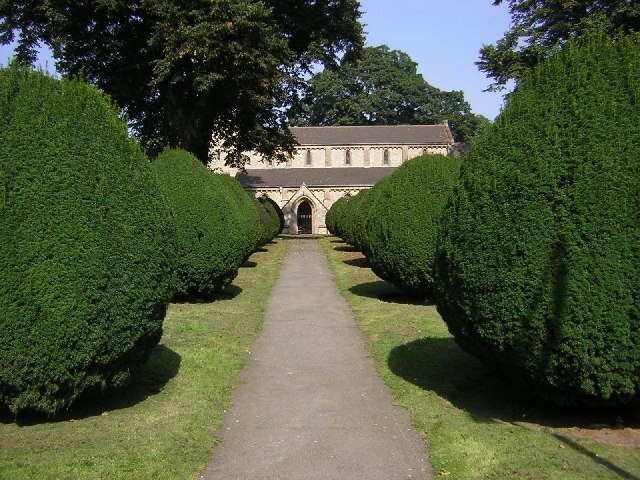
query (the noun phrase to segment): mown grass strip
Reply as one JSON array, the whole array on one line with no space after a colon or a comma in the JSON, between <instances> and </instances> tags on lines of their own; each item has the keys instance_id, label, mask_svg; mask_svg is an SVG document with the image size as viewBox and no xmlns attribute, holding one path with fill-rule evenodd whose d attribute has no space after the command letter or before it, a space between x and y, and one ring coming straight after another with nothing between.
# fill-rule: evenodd
<instances>
[{"instance_id":1,"label":"mown grass strip","mask_svg":"<svg viewBox=\"0 0 640 480\"><path fill-rule=\"evenodd\" d=\"M215 435L237 380L238 371L245 365L248 351L260 329L269 294L276 280L287 241L278 239L252 256L226 293L211 302L172 304L164 324L164 336L147 363L137 371L130 385L121 391L112 393L101 401L86 401L71 412L53 420L23 417L16 420L6 414L0 417L0 478L13 480L32 479L193 479L206 464L218 439Z\"/></svg>"},{"instance_id":2,"label":"mown grass strip","mask_svg":"<svg viewBox=\"0 0 640 480\"><path fill-rule=\"evenodd\" d=\"M363 256L334 237L320 239L339 288L353 312L359 327L369 341L379 374L390 388L397 403L407 408L415 426L426 441L436 476L462 480L491 478L504 479L587 479L640 479L640 450L637 431L619 424L626 421L609 412L586 412L573 409L557 409L537 402L524 393L505 384L474 358L461 350L450 335L434 306L413 302L373 274ZM605 421L612 429L595 424Z\"/></svg>"}]
</instances>

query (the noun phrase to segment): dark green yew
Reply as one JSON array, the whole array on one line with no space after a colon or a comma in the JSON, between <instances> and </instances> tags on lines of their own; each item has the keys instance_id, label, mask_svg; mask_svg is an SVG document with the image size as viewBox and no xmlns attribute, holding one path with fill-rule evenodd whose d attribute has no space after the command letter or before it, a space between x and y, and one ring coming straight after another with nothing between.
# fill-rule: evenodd
<instances>
[{"instance_id":1,"label":"dark green yew","mask_svg":"<svg viewBox=\"0 0 640 480\"><path fill-rule=\"evenodd\" d=\"M612 41L600 38L569 42L561 53L541 64L521 82L494 126L474 144L462 165L461 182L444 217L444 233L437 260L437 307L461 346L541 397L562 404L618 405L638 402L640 385L640 45L636 37Z\"/></svg>"},{"instance_id":2,"label":"dark green yew","mask_svg":"<svg viewBox=\"0 0 640 480\"><path fill-rule=\"evenodd\" d=\"M162 324L172 292L175 255L174 232L170 215L146 159L107 98L96 89L76 80L56 80L37 72L11 67L0 70L0 402L16 413L26 410L55 414L84 393L122 385L135 365L146 359L162 335Z\"/></svg>"}]
</instances>

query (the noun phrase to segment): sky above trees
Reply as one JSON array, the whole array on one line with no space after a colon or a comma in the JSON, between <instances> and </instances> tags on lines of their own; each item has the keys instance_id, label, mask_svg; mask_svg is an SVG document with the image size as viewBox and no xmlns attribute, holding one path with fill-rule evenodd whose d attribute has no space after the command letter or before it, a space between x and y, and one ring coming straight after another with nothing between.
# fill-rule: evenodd
<instances>
[{"instance_id":1,"label":"sky above trees","mask_svg":"<svg viewBox=\"0 0 640 480\"><path fill-rule=\"evenodd\" d=\"M491 0L454 0L450 2L437 2L433 0L403 0L396 2L385 0L360 0L364 14L362 19L367 33L367 44L371 46L387 45L392 49L405 51L418 65L418 72L423 74L426 81L443 90L462 90L474 113L483 115L492 119L498 114L502 104L502 93L487 93L482 91L492 82L474 64L479 58L479 51L483 44L495 43L510 26L507 5L493 6ZM0 45L0 62L4 64L12 53L12 48ZM48 63L49 69L53 69L53 60L45 53L40 60Z\"/></svg>"},{"instance_id":2,"label":"sky above trees","mask_svg":"<svg viewBox=\"0 0 640 480\"><path fill-rule=\"evenodd\" d=\"M507 50L490 50L522 30L518 30L527 19L546 15L558 23L558 14L553 9L556 4L561 12L565 12L563 0L555 3L551 2L539 12L521 12L521 23L512 24L508 6L531 4L522 0L454 0L450 2L437 2L433 0L401 0L395 3L384 0L360 0L363 15L361 19L366 33L366 45L374 47L387 44L391 49L407 53L418 65L418 71L429 84L444 91L462 91L473 112L494 119L503 105L503 96L513 88L513 82L508 82L504 90L496 92L484 91L497 81L501 84L511 76L517 76L518 66L508 62L508 66L501 70L495 65L483 65L483 72L477 65L478 61L512 54ZM612 0L580 0L571 4L573 9L565 17L560 16L560 25L582 9L602 8L605 19L611 17L629 23L631 15L636 31L640 15L640 9L631 2L622 7L613 7L620 4ZM12 53L12 46L0 46L0 62L6 62ZM569 21L569 29L559 29L561 42L565 31L581 31L581 26L575 27ZM51 71L53 64L51 58L45 53L42 57L42 62L47 62ZM549 43L545 33L542 49ZM625 22L612 21L612 28ZM588 24L599 23L586 18ZM527 61L527 51L521 57ZM533 32L535 42L539 33ZM611 12L617 8L622 12ZM557 27L552 33L558 34Z\"/></svg>"},{"instance_id":3,"label":"sky above trees","mask_svg":"<svg viewBox=\"0 0 640 480\"><path fill-rule=\"evenodd\" d=\"M442 90L462 90L474 113L483 115L493 120L502 106L504 92L483 92L492 82L474 63L479 60L481 45L495 43L509 28L510 18L507 4L493 6L492 0L455 0L447 1L423 0L402 0L391 2L387 0L360 0L364 14L361 20L365 25L367 36L367 45L374 46L385 44L391 48L406 52L418 65L418 72L422 74L427 82Z\"/></svg>"}]
</instances>

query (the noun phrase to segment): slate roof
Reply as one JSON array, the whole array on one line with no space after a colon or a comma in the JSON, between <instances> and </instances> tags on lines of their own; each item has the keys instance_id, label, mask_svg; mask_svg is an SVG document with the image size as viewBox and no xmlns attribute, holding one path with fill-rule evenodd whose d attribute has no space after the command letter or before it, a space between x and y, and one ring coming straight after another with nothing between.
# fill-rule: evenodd
<instances>
[{"instance_id":1,"label":"slate roof","mask_svg":"<svg viewBox=\"0 0 640 480\"><path fill-rule=\"evenodd\" d=\"M353 145L446 145L453 144L453 139L447 125L439 124L437 125L409 125L387 126L340 126L318 127L292 127L291 130L301 146L312 145L316 146Z\"/></svg>"},{"instance_id":2,"label":"slate roof","mask_svg":"<svg viewBox=\"0 0 640 480\"><path fill-rule=\"evenodd\" d=\"M394 171L395 167L338 167L334 168L285 168L263 169L251 169L243 173L239 173L236 177L245 188L286 187L299 187L304 183L310 187L351 186L371 186L381 179L389 175Z\"/></svg>"}]
</instances>

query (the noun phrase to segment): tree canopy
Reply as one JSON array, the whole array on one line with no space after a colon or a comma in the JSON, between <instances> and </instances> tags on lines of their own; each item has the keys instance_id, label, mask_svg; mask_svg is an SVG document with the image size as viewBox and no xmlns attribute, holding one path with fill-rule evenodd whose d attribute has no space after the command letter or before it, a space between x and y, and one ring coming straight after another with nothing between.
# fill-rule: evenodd
<instances>
[{"instance_id":1,"label":"tree canopy","mask_svg":"<svg viewBox=\"0 0 640 480\"><path fill-rule=\"evenodd\" d=\"M607 0L506 0L512 18L511 27L495 45L484 45L480 51L481 57L477 64L479 68L496 81L490 88L496 90L503 88L510 79L521 79L525 72L562 47L569 38L595 32L604 32L610 36L616 36L620 32L640 31L640 3L635 1ZM505 0L494 0L494 5L505 4Z\"/></svg>"},{"instance_id":2,"label":"tree canopy","mask_svg":"<svg viewBox=\"0 0 640 480\"><path fill-rule=\"evenodd\" d=\"M422 75L417 72L417 65L407 53L384 46L363 48L361 57L354 62L348 59L335 69L326 69L312 77L302 111L292 122L301 125L321 126L340 125L386 125L409 124L435 124L449 119L455 140L463 141L475 136L488 121L486 118L473 114L461 91L442 91L426 82Z\"/></svg>"},{"instance_id":3,"label":"tree canopy","mask_svg":"<svg viewBox=\"0 0 640 480\"><path fill-rule=\"evenodd\" d=\"M6 44L18 38L17 58L21 63L34 63L37 45L44 43L51 48L59 71L66 75L79 75L108 93L128 118L132 129L148 152L154 155L166 146L180 147L190 151L203 161L207 160L212 130L224 149L230 150L227 162L240 165L244 162L243 151L254 150L271 157L282 157L293 150L294 140L285 123L287 109L297 101L303 76L318 62L325 65L337 64L340 56L356 55L363 43L358 0L191 0L86 0L81 2L33 0L0 0L0 42Z\"/></svg>"}]
</instances>

